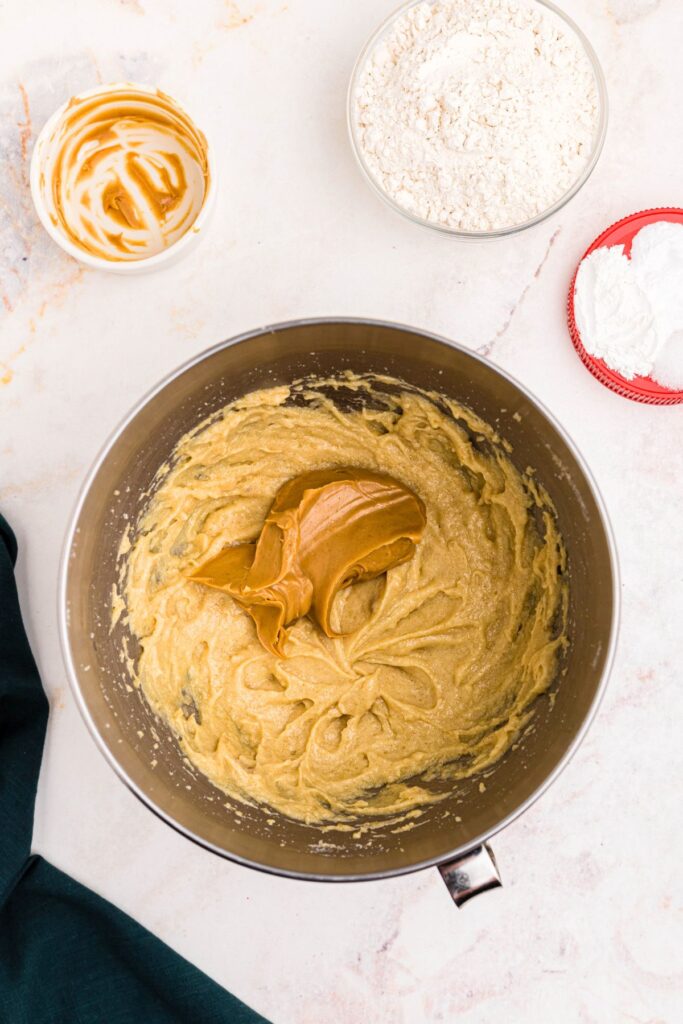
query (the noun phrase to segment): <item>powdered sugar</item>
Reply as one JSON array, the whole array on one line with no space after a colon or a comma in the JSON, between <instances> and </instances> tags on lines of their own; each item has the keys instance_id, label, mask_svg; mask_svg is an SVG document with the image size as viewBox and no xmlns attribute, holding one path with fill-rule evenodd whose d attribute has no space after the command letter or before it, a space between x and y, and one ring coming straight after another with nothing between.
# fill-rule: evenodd
<instances>
[{"instance_id":1,"label":"powdered sugar","mask_svg":"<svg viewBox=\"0 0 683 1024\"><path fill-rule=\"evenodd\" d=\"M653 378L661 385L670 389L683 391L683 330L678 330L670 335L668 340L656 357L652 372Z\"/></svg>"},{"instance_id":2,"label":"powdered sugar","mask_svg":"<svg viewBox=\"0 0 683 1024\"><path fill-rule=\"evenodd\" d=\"M639 287L633 265L624 253L624 245L599 248L582 261L577 277L574 299L575 320L584 346L590 354L602 359L613 369L629 380L641 375L647 375L651 370L658 343L651 303L646 293Z\"/></svg>"},{"instance_id":3,"label":"powdered sugar","mask_svg":"<svg viewBox=\"0 0 683 1024\"><path fill-rule=\"evenodd\" d=\"M582 261L578 271L574 294L575 319L585 349L627 379L651 375L664 386L679 389L683 388L683 225L659 221L640 230L633 240L630 259L626 256L623 245L598 248Z\"/></svg>"},{"instance_id":4,"label":"powdered sugar","mask_svg":"<svg viewBox=\"0 0 683 1024\"><path fill-rule=\"evenodd\" d=\"M573 186L588 164L594 148L599 118L598 91L592 65L580 40L563 20L533 0L440 0L415 4L395 20L384 37L373 49L360 73L355 98L358 143L370 174L394 201L415 216L450 227L470 231L502 229L526 222L551 207Z\"/></svg>"}]
</instances>

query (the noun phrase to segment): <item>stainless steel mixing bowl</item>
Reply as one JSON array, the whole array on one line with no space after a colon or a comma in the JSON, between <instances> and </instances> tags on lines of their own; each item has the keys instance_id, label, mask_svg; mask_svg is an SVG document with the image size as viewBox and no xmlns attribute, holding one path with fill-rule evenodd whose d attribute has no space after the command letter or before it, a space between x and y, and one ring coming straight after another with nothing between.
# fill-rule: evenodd
<instances>
[{"instance_id":1,"label":"stainless steel mixing bowl","mask_svg":"<svg viewBox=\"0 0 683 1024\"><path fill-rule=\"evenodd\" d=\"M357 880L397 875L430 865L439 865L456 902L498 883L494 862L488 856L485 841L528 807L556 777L576 749L597 709L613 656L618 618L618 575L614 545L604 506L583 460L564 431L525 389L486 361L437 337L389 323L354 320L299 321L259 330L218 345L180 368L143 399L110 438L85 482L66 540L60 583L61 636L69 675L78 705L101 751L129 788L167 823L208 849L246 865L290 876L324 880ZM308 374L330 375L347 370L387 373L416 386L442 392L473 408L513 444L513 458L522 470L531 464L553 498L568 551L571 577L570 648L552 696L540 697L531 729L487 775L482 792L478 777L453 786L445 799L427 809L411 831L394 832L390 824L369 834L327 832L283 818L266 809L235 805L186 763L168 729L154 717L138 690L128 692L129 674L121 653L126 638L123 624L110 631L112 589L117 579L117 553L125 523L136 521L156 472L188 430L233 399L257 388L290 382Z\"/></svg>"}]
</instances>

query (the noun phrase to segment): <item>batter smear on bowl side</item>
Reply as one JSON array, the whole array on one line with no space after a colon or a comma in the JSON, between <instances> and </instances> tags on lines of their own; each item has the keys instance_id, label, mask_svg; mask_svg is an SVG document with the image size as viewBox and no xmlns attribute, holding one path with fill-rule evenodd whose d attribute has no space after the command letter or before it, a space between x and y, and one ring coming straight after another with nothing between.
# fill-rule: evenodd
<instances>
[{"instance_id":1,"label":"batter smear on bowl side","mask_svg":"<svg viewBox=\"0 0 683 1024\"><path fill-rule=\"evenodd\" d=\"M568 593L566 555L550 499L529 473L521 474L497 432L468 409L443 396L425 394L390 379L347 376L339 380L265 389L239 399L181 439L169 464L163 467L122 566L127 624L141 645L135 676L152 708L169 723L189 761L232 798L266 805L292 818L313 823L334 823L406 813L439 798L429 782L465 778L495 764L529 723L535 699L553 684L566 637ZM362 477L389 479L424 507L423 528L413 530L413 549L370 579L360 573L332 594L326 629L305 613L288 621L281 651L267 649L243 600L194 578L227 548L257 544L281 487L298 478L352 467Z\"/></svg>"}]
</instances>

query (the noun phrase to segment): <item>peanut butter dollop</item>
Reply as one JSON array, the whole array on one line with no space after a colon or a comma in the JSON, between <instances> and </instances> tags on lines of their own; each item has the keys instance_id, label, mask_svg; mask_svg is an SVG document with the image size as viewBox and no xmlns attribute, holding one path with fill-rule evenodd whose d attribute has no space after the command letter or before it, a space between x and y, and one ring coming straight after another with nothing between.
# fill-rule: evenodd
<instances>
[{"instance_id":1,"label":"peanut butter dollop","mask_svg":"<svg viewBox=\"0 0 683 1024\"><path fill-rule=\"evenodd\" d=\"M283 657L288 625L309 613L329 638L337 636L330 623L331 606L338 591L358 581L369 580L412 558L427 521L423 502L408 488L388 475L352 468L312 471L286 482L277 493L257 542L228 547L189 576L195 581L230 594L253 617L260 642L269 651Z\"/></svg>"}]
</instances>

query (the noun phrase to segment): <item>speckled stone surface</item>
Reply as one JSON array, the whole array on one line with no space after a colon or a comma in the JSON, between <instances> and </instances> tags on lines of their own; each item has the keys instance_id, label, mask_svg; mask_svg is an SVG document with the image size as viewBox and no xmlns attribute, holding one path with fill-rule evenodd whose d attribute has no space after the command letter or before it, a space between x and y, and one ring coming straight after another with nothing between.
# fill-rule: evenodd
<instances>
[{"instance_id":1,"label":"speckled stone surface","mask_svg":"<svg viewBox=\"0 0 683 1024\"><path fill-rule=\"evenodd\" d=\"M662 1024L680 1020L683 993L680 780L683 775L680 671L683 577L681 543L683 409L637 407L606 391L584 371L569 342L564 318L566 290L577 259L599 230L631 211L659 205L681 205L683 4L678 0L564 0L600 53L609 84L613 112L605 152L590 185L558 216L524 236L488 245L455 244L402 221L373 197L356 168L345 133L345 89L356 54L368 34L393 6L391 0L300 0L221 3L210 0L73 0L68 5L10 0L0 7L0 501L22 544L19 579L25 617L52 707L36 820L35 849L116 903L277 1024L492 1024L551 1020L555 1024ZM138 397L177 364L216 341L261 324L295 317L338 314L386 318L435 330L479 351L523 381L556 413L585 453L602 489L614 522L623 575L623 626L615 670L601 714L573 763L541 801L493 842L506 886L456 911L436 870L385 882L338 887L276 879L224 862L200 850L159 822L124 789L96 750L70 696L58 648L55 580L62 538L80 481L105 437ZM187 259L156 275L127 280L83 270L49 241L31 210L27 165L37 132L54 108L76 90L125 77L157 84L187 103L216 141L222 170L219 203L205 240Z\"/></svg>"}]
</instances>

